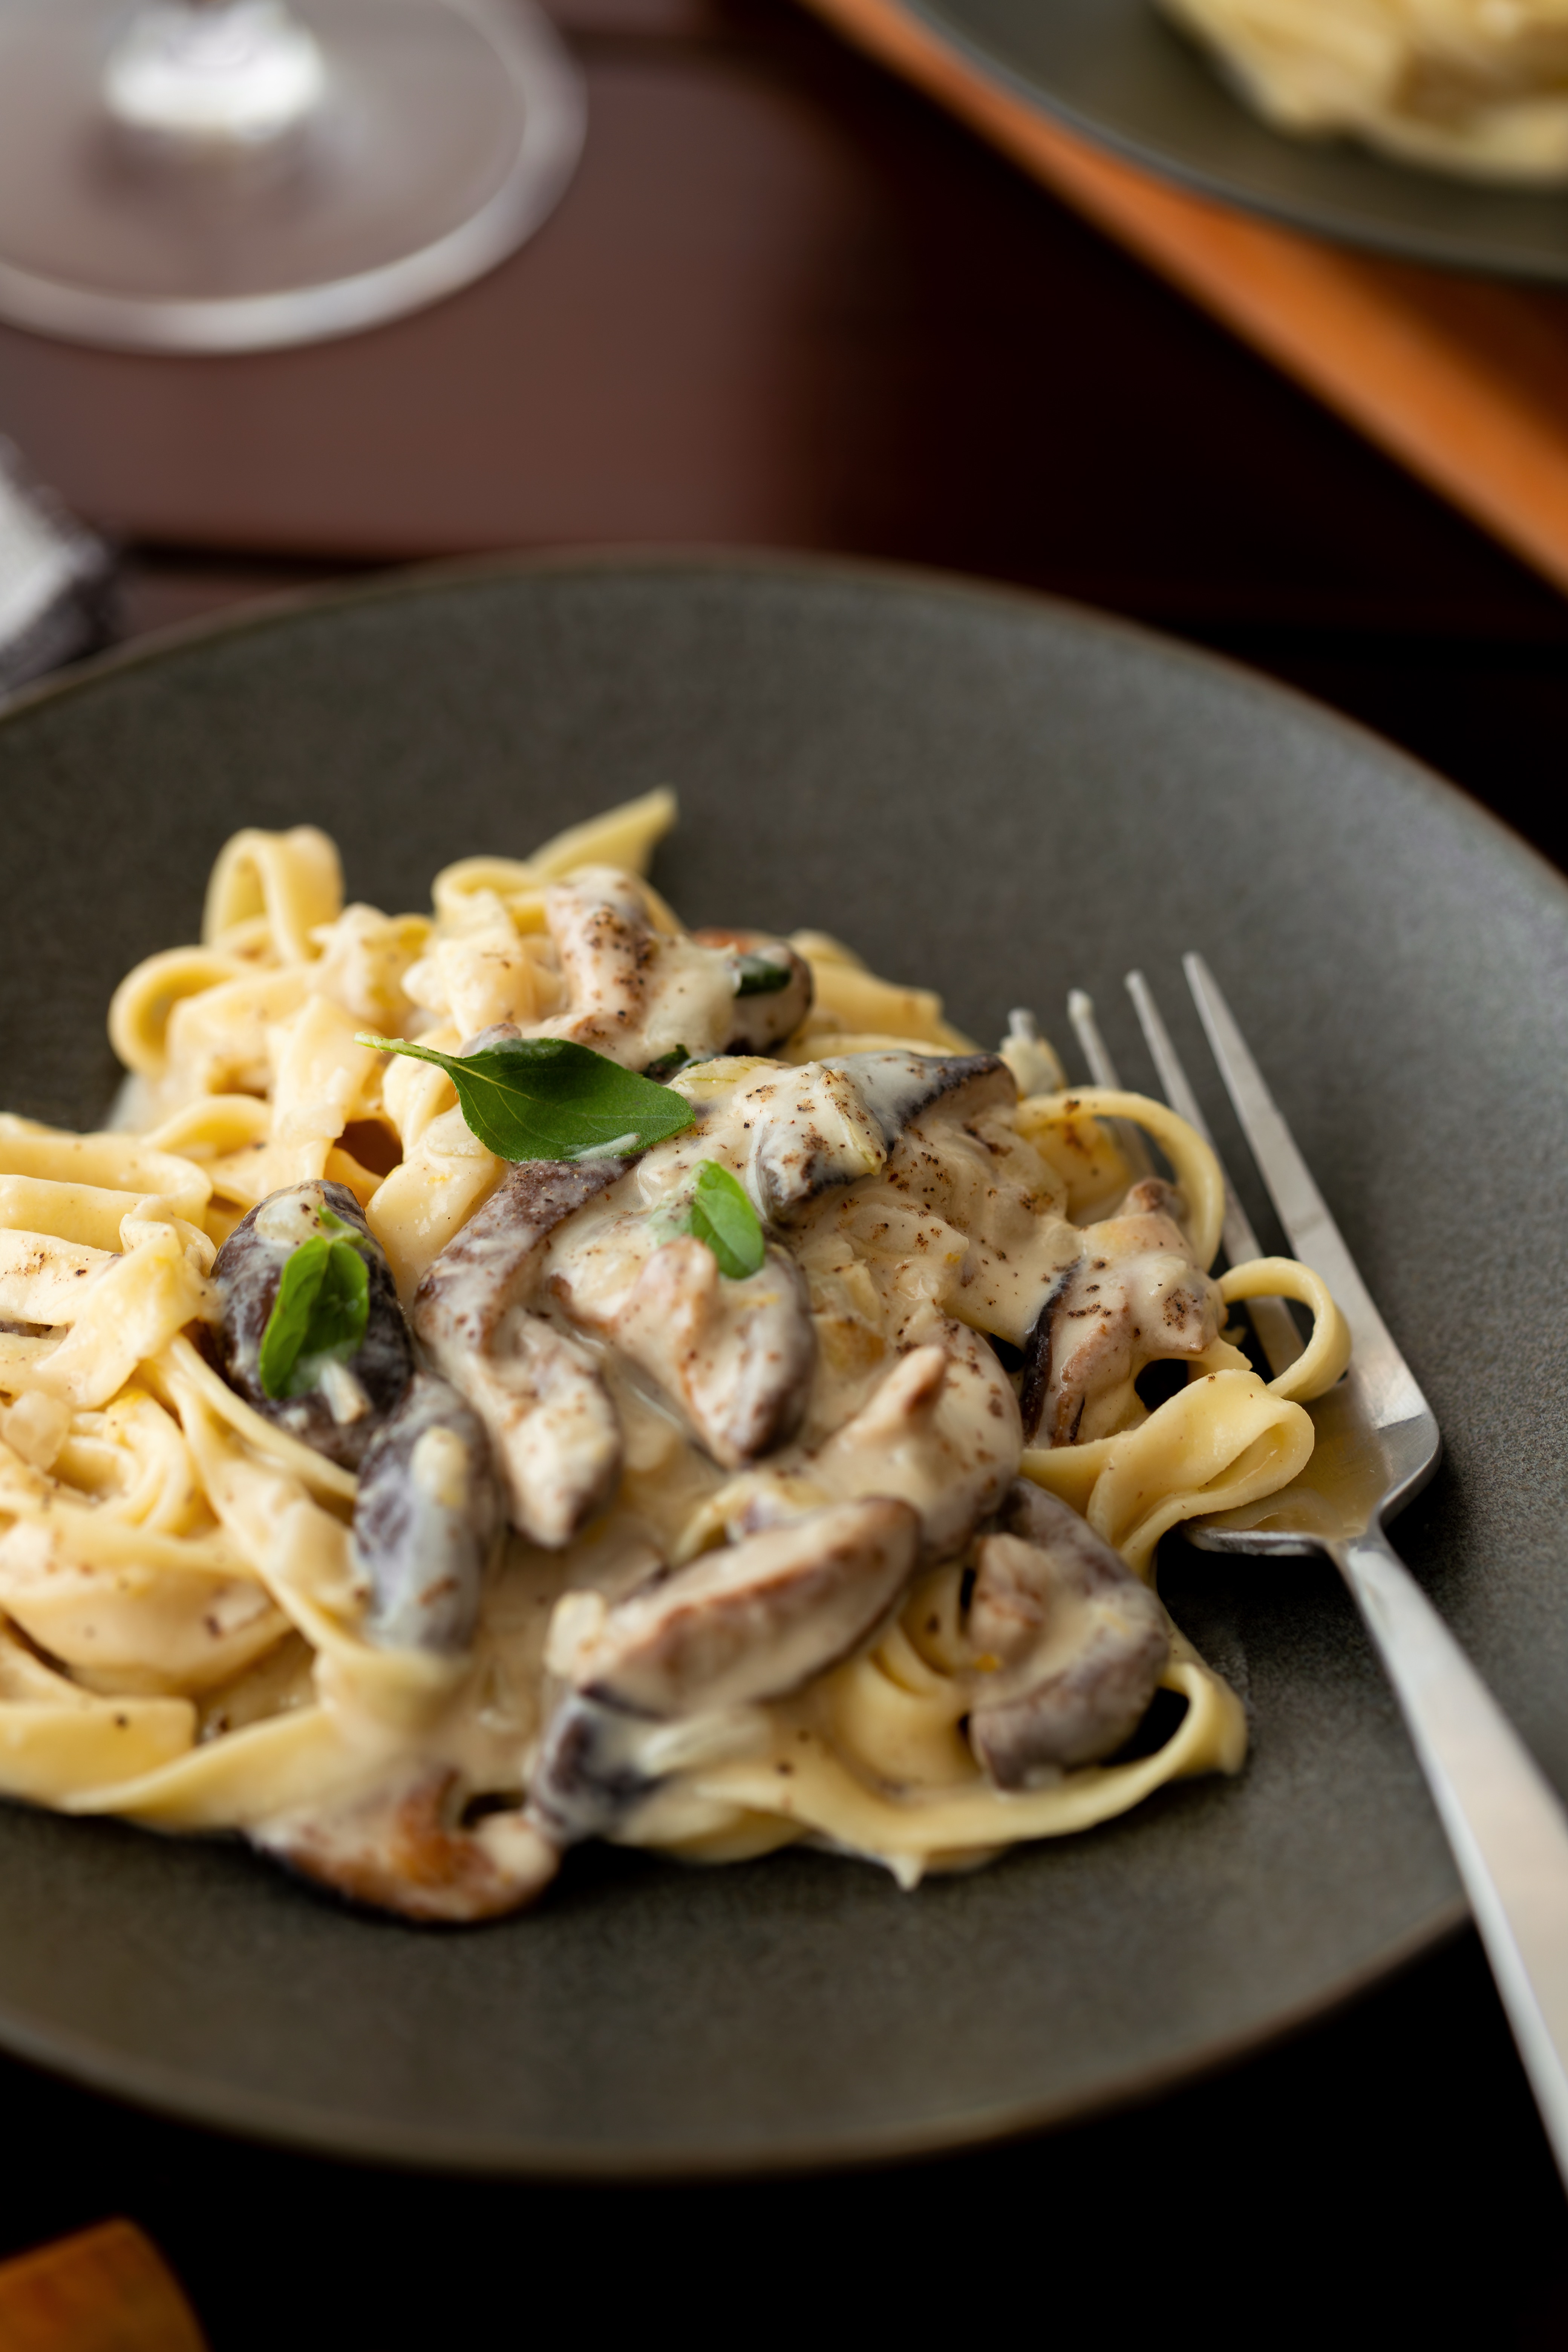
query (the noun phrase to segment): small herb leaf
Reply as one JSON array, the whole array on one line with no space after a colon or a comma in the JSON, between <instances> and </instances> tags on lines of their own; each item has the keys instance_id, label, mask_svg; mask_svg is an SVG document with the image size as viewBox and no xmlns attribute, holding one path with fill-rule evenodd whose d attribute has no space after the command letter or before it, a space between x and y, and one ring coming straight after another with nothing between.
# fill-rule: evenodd
<instances>
[{"instance_id":1,"label":"small herb leaf","mask_svg":"<svg viewBox=\"0 0 1568 2352\"><path fill-rule=\"evenodd\" d=\"M794 968L786 961L776 961L760 953L743 953L737 960L738 975L735 991L738 998L779 992L790 985Z\"/></svg>"},{"instance_id":2,"label":"small herb leaf","mask_svg":"<svg viewBox=\"0 0 1568 2352\"><path fill-rule=\"evenodd\" d=\"M353 1243L317 1234L295 1249L284 1263L276 1300L261 1339L258 1370L264 1394L275 1400L306 1393L317 1386L328 1361L346 1362L363 1345L368 1320L368 1273L363 1257Z\"/></svg>"},{"instance_id":3,"label":"small herb leaf","mask_svg":"<svg viewBox=\"0 0 1568 2352\"><path fill-rule=\"evenodd\" d=\"M696 1187L688 1218L688 1231L710 1250L723 1276L738 1281L759 1272L764 1263L765 1246L762 1225L749 1197L733 1174L719 1163L705 1160L698 1164Z\"/></svg>"},{"instance_id":4,"label":"small herb leaf","mask_svg":"<svg viewBox=\"0 0 1568 2352\"><path fill-rule=\"evenodd\" d=\"M322 1202L316 1210L316 1216L320 1230L330 1237L341 1239L357 1250L363 1250L369 1247L365 1235L355 1226L339 1216Z\"/></svg>"},{"instance_id":5,"label":"small herb leaf","mask_svg":"<svg viewBox=\"0 0 1568 2352\"><path fill-rule=\"evenodd\" d=\"M511 1038L465 1057L366 1033L355 1042L427 1061L446 1070L454 1081L465 1120L478 1139L499 1157L512 1161L538 1160L563 1161L630 1154L669 1138L693 1123L695 1113L681 1096L573 1041L556 1038Z\"/></svg>"}]
</instances>

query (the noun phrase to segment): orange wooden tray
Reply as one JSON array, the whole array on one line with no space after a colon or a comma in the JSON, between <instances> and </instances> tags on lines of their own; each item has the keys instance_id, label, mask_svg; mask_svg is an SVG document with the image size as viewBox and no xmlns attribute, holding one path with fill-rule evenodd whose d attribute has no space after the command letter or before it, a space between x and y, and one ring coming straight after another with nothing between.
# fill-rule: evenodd
<instances>
[{"instance_id":1,"label":"orange wooden tray","mask_svg":"<svg viewBox=\"0 0 1568 2352\"><path fill-rule=\"evenodd\" d=\"M205 2352L205 2340L195 2315L162 2255L133 2223L120 2219L0 2264L0 2344L6 2352Z\"/></svg>"},{"instance_id":2,"label":"orange wooden tray","mask_svg":"<svg viewBox=\"0 0 1568 2352\"><path fill-rule=\"evenodd\" d=\"M1568 294L1468 277L1352 251L1266 225L1136 171L1055 126L891 0L807 0L807 5L850 41L926 92L1182 289L1565 591L1568 587Z\"/></svg>"}]
</instances>

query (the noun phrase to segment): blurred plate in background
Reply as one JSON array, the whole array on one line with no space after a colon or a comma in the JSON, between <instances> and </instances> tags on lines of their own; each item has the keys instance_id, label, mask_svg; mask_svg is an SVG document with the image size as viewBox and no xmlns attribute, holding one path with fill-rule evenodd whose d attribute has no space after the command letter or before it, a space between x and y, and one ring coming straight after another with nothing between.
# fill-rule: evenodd
<instances>
[{"instance_id":1,"label":"blurred plate in background","mask_svg":"<svg viewBox=\"0 0 1568 2352\"><path fill-rule=\"evenodd\" d=\"M1300 142L1272 131L1233 95L1205 54L1168 25L1151 0L906 0L910 8L1052 117L1132 162L1204 193L1325 237L1454 269L1568 283L1568 191L1496 188L1390 163L1349 142Z\"/></svg>"}]
</instances>

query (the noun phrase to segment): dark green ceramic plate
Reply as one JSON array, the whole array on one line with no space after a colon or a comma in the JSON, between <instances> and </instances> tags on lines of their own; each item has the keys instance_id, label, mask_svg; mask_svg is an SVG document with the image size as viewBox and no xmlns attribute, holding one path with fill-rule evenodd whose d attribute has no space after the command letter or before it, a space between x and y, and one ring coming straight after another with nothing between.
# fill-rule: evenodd
<instances>
[{"instance_id":1,"label":"dark green ceramic plate","mask_svg":"<svg viewBox=\"0 0 1568 2352\"><path fill-rule=\"evenodd\" d=\"M1302 142L1274 132L1233 95L1205 54L1168 25L1150 0L907 0L905 5L1048 114L1142 166L1221 199L1329 238L1459 270L1555 281L1568 280L1568 191L1528 191L1489 186L1388 162L1350 142Z\"/></svg>"},{"instance_id":2,"label":"dark green ceramic plate","mask_svg":"<svg viewBox=\"0 0 1568 2352\"><path fill-rule=\"evenodd\" d=\"M441 864L480 849L521 854L554 827L668 779L685 809L657 879L690 921L823 927L853 940L881 971L941 986L957 1020L985 1039L1026 1002L1061 1034L1068 984L1094 989L1131 1078L1149 1081L1119 981L1142 961L1198 1067L1201 1049L1178 992L1179 951L1201 944L1237 1008L1448 1437L1447 1469L1402 1527L1405 1548L1561 1787L1568 1788L1568 1539L1563 1528L1568 894L1543 865L1455 793L1354 728L1237 670L1067 606L907 574L679 560L499 566L289 608L119 659L31 699L0 723L10 915L1 943L0 1100L46 1118L90 1123L111 1091L103 1008L132 961L195 933L208 863L232 827L318 820L342 844L352 893L391 908L421 906ZM800 2164L972 2142L1143 2093L1253 2044L1361 1986L1456 1921L1456 1883L1392 1706L1332 1575L1310 1564L1206 1559L1176 1546L1165 1579L1177 1616L1249 1699L1256 1745L1245 1776L1173 1787L1127 1821L906 1896L870 1867L802 1853L710 1874L625 1854L582 1853L537 1915L474 1932L416 1931L339 1910L235 1844L191 1844L0 1805L0 2041L72 2074L175 2111L330 2149L517 2171L638 2174Z\"/></svg>"}]
</instances>

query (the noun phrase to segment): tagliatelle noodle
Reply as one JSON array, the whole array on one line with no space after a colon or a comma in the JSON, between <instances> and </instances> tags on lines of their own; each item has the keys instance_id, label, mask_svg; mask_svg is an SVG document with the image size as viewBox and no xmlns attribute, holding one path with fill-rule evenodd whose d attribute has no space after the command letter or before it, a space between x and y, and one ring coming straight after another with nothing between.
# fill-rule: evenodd
<instances>
[{"instance_id":1,"label":"tagliatelle noodle","mask_svg":"<svg viewBox=\"0 0 1568 2352\"><path fill-rule=\"evenodd\" d=\"M132 1080L115 1130L79 1136L0 1116L0 1792L74 1812L119 1814L169 1832L244 1831L267 1843L283 1825L429 1778L490 1803L519 1799L558 1685L549 1644L564 1600L616 1595L659 1558L675 1569L717 1544L754 1490L809 1508L844 1492L844 1437L726 1472L646 1392L619 1391L626 1456L615 1507L555 1553L510 1538L468 1649L446 1657L373 1641L349 1536L357 1479L244 1402L208 1360L201 1334L217 1319L213 1254L247 1208L306 1178L336 1178L358 1194L405 1301L437 1256L494 1192L506 1169L468 1130L446 1072L358 1044L364 1029L450 1052L491 1023L548 1024L566 1000L548 894L575 872L608 867L639 877L676 811L663 790L560 835L525 860L470 856L437 876L429 918L344 905L336 848L315 828L237 834L214 868L200 944L152 956L115 992L110 1031ZM1240 1703L1173 1626L1162 1681L1179 1717L1150 1752L1075 1767L1026 1789L1001 1789L979 1767L964 1729L979 1669L965 1628L967 1554L922 1567L886 1623L805 1687L679 1736L670 1769L610 1834L696 1860L731 1860L801 1838L880 1861L906 1885L929 1870L971 1867L1016 1840L1067 1834L1109 1819L1182 1774L1240 1769L1247 1740ZM1343 1370L1349 1339L1323 1285L1293 1261L1268 1259L1225 1275L1217 1297L1287 1296L1310 1309L1314 1335L1298 1364L1267 1382L1223 1337L1187 1358L1187 1385L1150 1412L1131 1393L1112 1433L1081 1443L1026 1445L1020 1464L1147 1579L1160 1537L1183 1519L1267 1497L1298 1475L1314 1443L1307 1404ZM853 1399L952 1334L1010 1332L1004 1275L954 1228L890 1200L875 1229L850 1213L799 1246L821 1348ZM1026 1097L995 1132L1032 1186L1041 1229L1067 1252L1126 1195L1131 1173L1110 1121L1141 1126L1172 1164L1194 1281L1217 1248L1223 1194L1214 1154L1170 1111L1142 1096L1090 1088ZM773 1057L715 1059L675 1082L698 1104L820 1061L874 1053L972 1055L932 992L880 979L825 934L795 935L815 985L810 1013ZM658 937L679 941L679 922L644 881L636 885Z\"/></svg>"},{"instance_id":2,"label":"tagliatelle noodle","mask_svg":"<svg viewBox=\"0 0 1568 2352\"><path fill-rule=\"evenodd\" d=\"M1169 14L1212 49L1245 96L1267 120L1286 132L1319 137L1347 133L1406 162L1476 179L1542 186L1568 183L1568 8L1563 0L1161 0Z\"/></svg>"}]
</instances>

